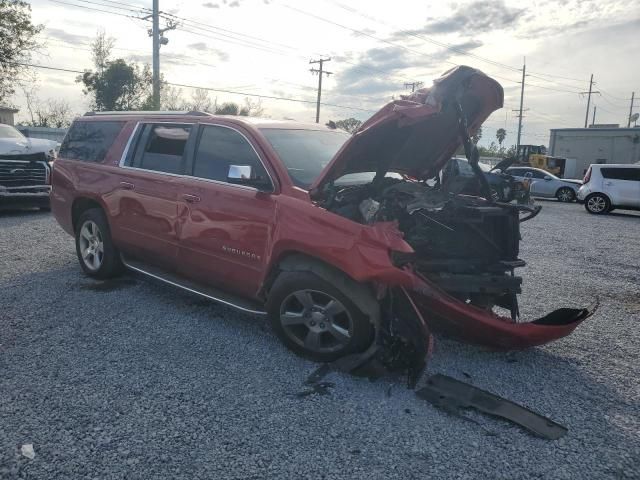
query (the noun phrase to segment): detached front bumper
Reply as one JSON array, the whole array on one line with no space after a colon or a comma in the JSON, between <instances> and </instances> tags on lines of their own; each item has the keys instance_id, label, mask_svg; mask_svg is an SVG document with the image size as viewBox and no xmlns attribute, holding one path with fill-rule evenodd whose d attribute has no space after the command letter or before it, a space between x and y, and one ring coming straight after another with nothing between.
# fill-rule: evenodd
<instances>
[{"instance_id":1,"label":"detached front bumper","mask_svg":"<svg viewBox=\"0 0 640 480\"><path fill-rule=\"evenodd\" d=\"M431 330L444 333L466 342L501 350L520 350L552 342L568 335L583 321L595 312L597 304L590 308L561 308L530 322L514 322L511 318L499 316L491 312L457 300L427 280L413 273L413 288L407 289L417 309Z\"/></svg>"}]
</instances>

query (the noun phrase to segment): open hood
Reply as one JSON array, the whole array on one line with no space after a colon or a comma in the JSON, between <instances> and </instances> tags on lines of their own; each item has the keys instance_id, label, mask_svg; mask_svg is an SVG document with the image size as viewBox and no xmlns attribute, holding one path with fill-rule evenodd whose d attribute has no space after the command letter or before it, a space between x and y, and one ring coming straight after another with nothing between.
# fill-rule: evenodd
<instances>
[{"instance_id":1,"label":"open hood","mask_svg":"<svg viewBox=\"0 0 640 480\"><path fill-rule=\"evenodd\" d=\"M420 179L431 178L443 167L462 142L459 131L456 103L460 104L468 124L469 132L474 133L491 113L503 106L503 90L500 84L480 71L466 66L459 66L448 71L433 83L433 87L421 89L399 100L394 100L368 119L337 153L310 188L311 195L316 196L326 184L346 174L364 172L377 172L380 176L389 171L401 173Z\"/></svg>"}]
</instances>

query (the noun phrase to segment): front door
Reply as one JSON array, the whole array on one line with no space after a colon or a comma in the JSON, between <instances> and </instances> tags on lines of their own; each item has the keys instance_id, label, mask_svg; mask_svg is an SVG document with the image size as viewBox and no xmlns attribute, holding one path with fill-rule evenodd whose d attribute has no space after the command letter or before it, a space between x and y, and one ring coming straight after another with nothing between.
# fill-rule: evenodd
<instances>
[{"instance_id":1,"label":"front door","mask_svg":"<svg viewBox=\"0 0 640 480\"><path fill-rule=\"evenodd\" d=\"M180 246L178 256L179 271L182 275L236 294L252 297L257 293L263 275L274 227L275 208L274 185L257 152L245 135L236 129L219 125L201 125L196 140L196 147L191 170L192 176L181 179L180 210ZM235 183L228 178L230 165L252 167L252 177L265 180L261 187Z\"/></svg>"},{"instance_id":2,"label":"front door","mask_svg":"<svg viewBox=\"0 0 640 480\"><path fill-rule=\"evenodd\" d=\"M119 183L116 190L105 199L114 213L113 218L114 239L125 253L145 262L162 268L168 271L174 270L178 252L178 237L177 233L180 184L176 182L184 172L186 161L185 153L187 143L192 126L184 124L150 124L139 124L124 165L119 169Z\"/></svg>"},{"instance_id":3,"label":"front door","mask_svg":"<svg viewBox=\"0 0 640 480\"><path fill-rule=\"evenodd\" d=\"M603 191L610 197L613 204L617 206L625 206L640 207L640 168L626 167L603 167L601 170L603 178Z\"/></svg>"}]
</instances>

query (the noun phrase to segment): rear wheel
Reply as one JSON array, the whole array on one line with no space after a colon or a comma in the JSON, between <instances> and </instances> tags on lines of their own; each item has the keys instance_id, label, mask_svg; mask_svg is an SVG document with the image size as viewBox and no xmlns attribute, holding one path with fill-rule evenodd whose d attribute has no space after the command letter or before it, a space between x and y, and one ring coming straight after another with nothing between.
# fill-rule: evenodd
<instances>
[{"instance_id":1,"label":"rear wheel","mask_svg":"<svg viewBox=\"0 0 640 480\"><path fill-rule=\"evenodd\" d=\"M603 214L608 212L611 208L610 200L604 194L598 193L593 193L586 197L584 204L586 209L589 213L596 214Z\"/></svg>"},{"instance_id":2,"label":"rear wheel","mask_svg":"<svg viewBox=\"0 0 640 480\"><path fill-rule=\"evenodd\" d=\"M348 297L330 283L310 272L285 272L278 277L269 294L267 309L273 329L283 343L296 354L315 361L329 362L348 354L364 350L372 342L374 330L369 320Z\"/></svg>"},{"instance_id":3,"label":"rear wheel","mask_svg":"<svg viewBox=\"0 0 640 480\"><path fill-rule=\"evenodd\" d=\"M576 196L574 190L568 187L561 187L556 193L556 198L561 202L569 203L574 201Z\"/></svg>"},{"instance_id":4,"label":"rear wheel","mask_svg":"<svg viewBox=\"0 0 640 480\"><path fill-rule=\"evenodd\" d=\"M120 274L124 269L120 256L112 241L106 216L101 209L95 208L84 211L80 216L76 224L76 251L82 269L89 276L100 279L112 278Z\"/></svg>"}]
</instances>

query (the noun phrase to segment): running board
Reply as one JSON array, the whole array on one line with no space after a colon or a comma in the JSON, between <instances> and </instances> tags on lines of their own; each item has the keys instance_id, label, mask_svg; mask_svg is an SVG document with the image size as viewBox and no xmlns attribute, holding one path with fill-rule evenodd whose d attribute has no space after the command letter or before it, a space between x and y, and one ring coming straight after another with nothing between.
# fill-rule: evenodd
<instances>
[{"instance_id":1,"label":"running board","mask_svg":"<svg viewBox=\"0 0 640 480\"><path fill-rule=\"evenodd\" d=\"M266 315L266 313L259 304L219 290L209 286L204 286L174 274L171 274L139 261L121 255L122 263L129 269L165 283L239 310L244 312L259 315Z\"/></svg>"}]
</instances>

